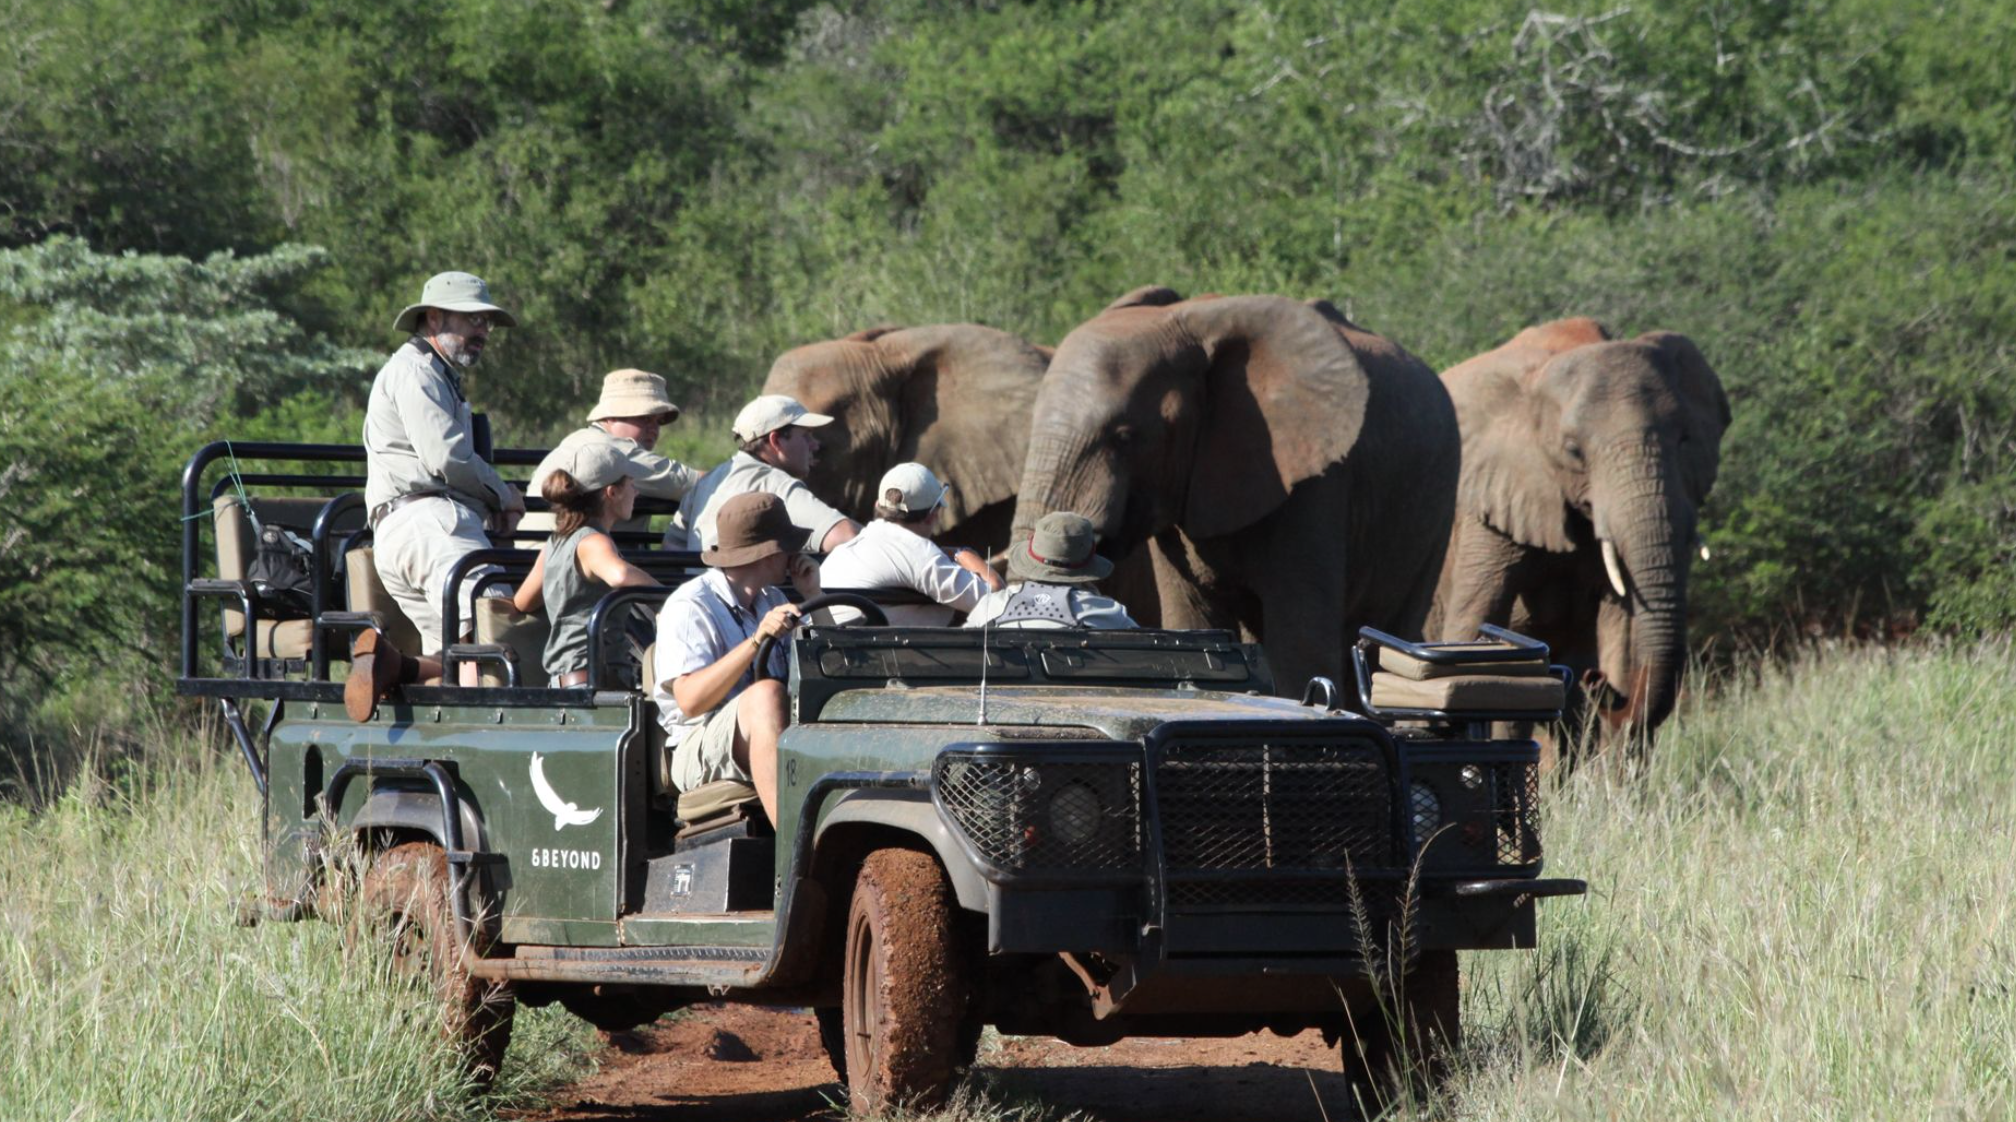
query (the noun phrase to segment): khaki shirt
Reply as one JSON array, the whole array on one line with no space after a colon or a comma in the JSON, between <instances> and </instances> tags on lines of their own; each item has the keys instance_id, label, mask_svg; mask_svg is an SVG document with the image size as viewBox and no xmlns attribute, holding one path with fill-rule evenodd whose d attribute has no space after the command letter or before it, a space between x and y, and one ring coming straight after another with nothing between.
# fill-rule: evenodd
<instances>
[{"instance_id":1,"label":"khaki shirt","mask_svg":"<svg viewBox=\"0 0 2016 1122\"><path fill-rule=\"evenodd\" d=\"M739 450L733 457L706 474L686 493L676 520L665 536L665 548L703 550L717 544L716 521L720 507L739 494L763 491L777 494L783 501L791 523L810 532L805 548L806 552L819 552L828 532L848 516L817 498L802 480Z\"/></svg>"},{"instance_id":2,"label":"khaki shirt","mask_svg":"<svg viewBox=\"0 0 2016 1122\"><path fill-rule=\"evenodd\" d=\"M579 447L594 443L608 444L627 460L647 471L648 475L634 478L639 494L669 500L679 500L689 492L700 477L700 473L692 468L644 448L635 441L611 434L593 424L567 435L536 467L529 484L529 493L543 497L544 479Z\"/></svg>"},{"instance_id":3,"label":"khaki shirt","mask_svg":"<svg viewBox=\"0 0 2016 1122\"><path fill-rule=\"evenodd\" d=\"M375 378L368 399L362 439L367 455L366 508L370 509L410 493L442 494L482 513L524 509L523 498L475 453L471 409L461 390L459 375L417 336L393 353Z\"/></svg>"}]
</instances>

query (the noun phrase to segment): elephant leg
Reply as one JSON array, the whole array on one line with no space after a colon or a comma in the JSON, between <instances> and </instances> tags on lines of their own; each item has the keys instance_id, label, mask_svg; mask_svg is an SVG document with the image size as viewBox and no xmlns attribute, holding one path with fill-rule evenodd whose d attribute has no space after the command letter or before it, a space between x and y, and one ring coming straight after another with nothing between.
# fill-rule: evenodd
<instances>
[{"instance_id":1,"label":"elephant leg","mask_svg":"<svg viewBox=\"0 0 2016 1122\"><path fill-rule=\"evenodd\" d=\"M1438 588L1429 637L1437 641L1460 642L1476 639L1481 623L1509 626L1523 571L1530 567L1527 548L1474 519L1459 519L1448 548Z\"/></svg>"},{"instance_id":2,"label":"elephant leg","mask_svg":"<svg viewBox=\"0 0 2016 1122\"><path fill-rule=\"evenodd\" d=\"M1237 595L1225 588L1213 566L1204 560L1190 541L1178 529L1170 528L1159 532L1146 547L1159 603L1160 626L1172 629L1201 629L1214 628L1243 631L1249 639L1255 638L1248 620L1243 620Z\"/></svg>"}]
</instances>

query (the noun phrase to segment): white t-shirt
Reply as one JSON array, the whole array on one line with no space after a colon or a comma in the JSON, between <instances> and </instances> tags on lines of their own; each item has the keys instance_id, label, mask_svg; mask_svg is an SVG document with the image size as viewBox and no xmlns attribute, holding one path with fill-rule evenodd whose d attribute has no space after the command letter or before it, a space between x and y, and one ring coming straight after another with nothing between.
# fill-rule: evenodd
<instances>
[{"instance_id":1,"label":"white t-shirt","mask_svg":"<svg viewBox=\"0 0 2016 1122\"><path fill-rule=\"evenodd\" d=\"M825 590L868 589L911 589L930 597L943 606L907 605L884 607L891 626L947 626L955 611L970 611L989 590L980 576L961 567L929 539L880 518L866 525L858 536L838 546L821 564L820 585ZM860 618L861 613L845 607L830 608L836 623L847 624Z\"/></svg>"}]
</instances>

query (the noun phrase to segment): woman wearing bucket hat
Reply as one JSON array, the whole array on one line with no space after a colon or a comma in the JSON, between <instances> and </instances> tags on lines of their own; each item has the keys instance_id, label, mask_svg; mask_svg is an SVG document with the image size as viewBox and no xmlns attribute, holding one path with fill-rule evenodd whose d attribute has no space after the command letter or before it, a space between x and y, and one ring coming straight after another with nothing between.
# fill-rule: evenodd
<instances>
[{"instance_id":1,"label":"woman wearing bucket hat","mask_svg":"<svg viewBox=\"0 0 2016 1122\"><path fill-rule=\"evenodd\" d=\"M617 522L630 517L638 491L635 481L642 471L616 449L607 444L583 444L546 475L542 494L555 509L555 531L514 595L514 608L529 613L544 607L551 627L543 661L551 686L575 686L587 681L589 660L588 621L597 602L613 587L657 585L659 581L624 559L608 533Z\"/></svg>"},{"instance_id":2,"label":"woman wearing bucket hat","mask_svg":"<svg viewBox=\"0 0 2016 1122\"><path fill-rule=\"evenodd\" d=\"M468 553L490 547L486 530L511 531L525 510L523 497L475 452L472 411L463 390L460 372L480 359L493 326L516 326L515 318L493 302L483 280L465 272L445 272L427 280L420 301L404 308L395 319L395 328L411 336L380 369L369 392L362 436L367 458L366 507L374 535L373 562L382 583L422 636L421 661L380 652L384 637L371 630L361 634L353 649L352 687L346 690L346 705L353 718L364 721L399 682L439 676L439 663L431 657L452 637L442 635L443 597L453 565ZM473 606L465 597L477 582L474 575L464 582L460 620L473 621ZM464 685L476 682L475 664L465 664Z\"/></svg>"},{"instance_id":3,"label":"woman wearing bucket hat","mask_svg":"<svg viewBox=\"0 0 2016 1122\"><path fill-rule=\"evenodd\" d=\"M645 496L675 501L681 499L701 476L694 468L653 452L662 427L677 421L681 411L668 397L663 376L636 369L621 369L605 375L599 400L587 416L588 426L571 433L560 442L535 469L529 485L533 493L540 494L546 477L578 448L592 444L610 446L643 472L633 477L637 491Z\"/></svg>"},{"instance_id":4,"label":"woman wearing bucket hat","mask_svg":"<svg viewBox=\"0 0 2016 1122\"><path fill-rule=\"evenodd\" d=\"M937 603L930 605L890 605L883 608L891 626L946 626L956 611L971 611L988 592L1001 587L999 579L976 552L962 548L950 555L930 540L950 488L921 463L902 463L885 472L877 489L876 516L858 535L831 552L821 566L821 585L836 590L906 589L922 593ZM847 624L861 615L851 608L830 608L835 623Z\"/></svg>"},{"instance_id":5,"label":"woman wearing bucket hat","mask_svg":"<svg viewBox=\"0 0 2016 1122\"><path fill-rule=\"evenodd\" d=\"M716 541L701 554L709 571L681 585L666 601L659 615L652 690L671 750L670 779L683 792L729 777L752 782L773 825L776 820L777 739L788 722L788 695L782 684L784 645L773 650L770 679L754 682L753 661L761 639L780 637L797 624L799 612L776 586L788 577L806 598L820 594L817 565L801 554L808 532L793 524L781 498L765 491L736 495L719 510Z\"/></svg>"},{"instance_id":6,"label":"woman wearing bucket hat","mask_svg":"<svg viewBox=\"0 0 2016 1122\"><path fill-rule=\"evenodd\" d=\"M1006 567L1017 582L984 598L969 615L965 627L991 626L1035 629L1082 628L1120 629L1138 627L1121 604L1092 590L1093 584L1111 573L1113 563L1095 552L1097 537L1090 520L1071 512L1055 512L1039 519L1029 538L1010 545Z\"/></svg>"}]
</instances>

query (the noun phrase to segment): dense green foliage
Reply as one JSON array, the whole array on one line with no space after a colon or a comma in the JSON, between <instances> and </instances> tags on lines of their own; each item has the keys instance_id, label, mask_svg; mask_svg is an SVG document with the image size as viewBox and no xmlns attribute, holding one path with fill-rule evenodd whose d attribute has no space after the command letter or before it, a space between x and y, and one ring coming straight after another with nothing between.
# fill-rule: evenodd
<instances>
[{"instance_id":1,"label":"dense green foliage","mask_svg":"<svg viewBox=\"0 0 2016 1122\"><path fill-rule=\"evenodd\" d=\"M2003 630L2015 619L2016 209L2016 7L1984 0L1912 5L1735 0L1550 10L1478 0L1381 7L1291 0L1162 4L592 0L460 0L358 7L319 0L0 0L9 30L0 54L0 305L0 423L10 467L0 486L0 676L12 682L19 651L58 642L47 607L128 621L164 592L173 463L206 434L345 436L397 311L438 268L480 271L523 318L470 380L505 444L535 444L571 427L605 369L634 364L668 373L693 415L668 441L718 448L719 427L782 348L881 322L984 321L1049 343L1135 285L1325 297L1442 367L1544 318L1591 313L1627 334L1663 327L1691 334L1724 375L1736 408L1694 604L1703 635L1910 625ZM156 615L99 644L145 645Z\"/></svg>"}]
</instances>

